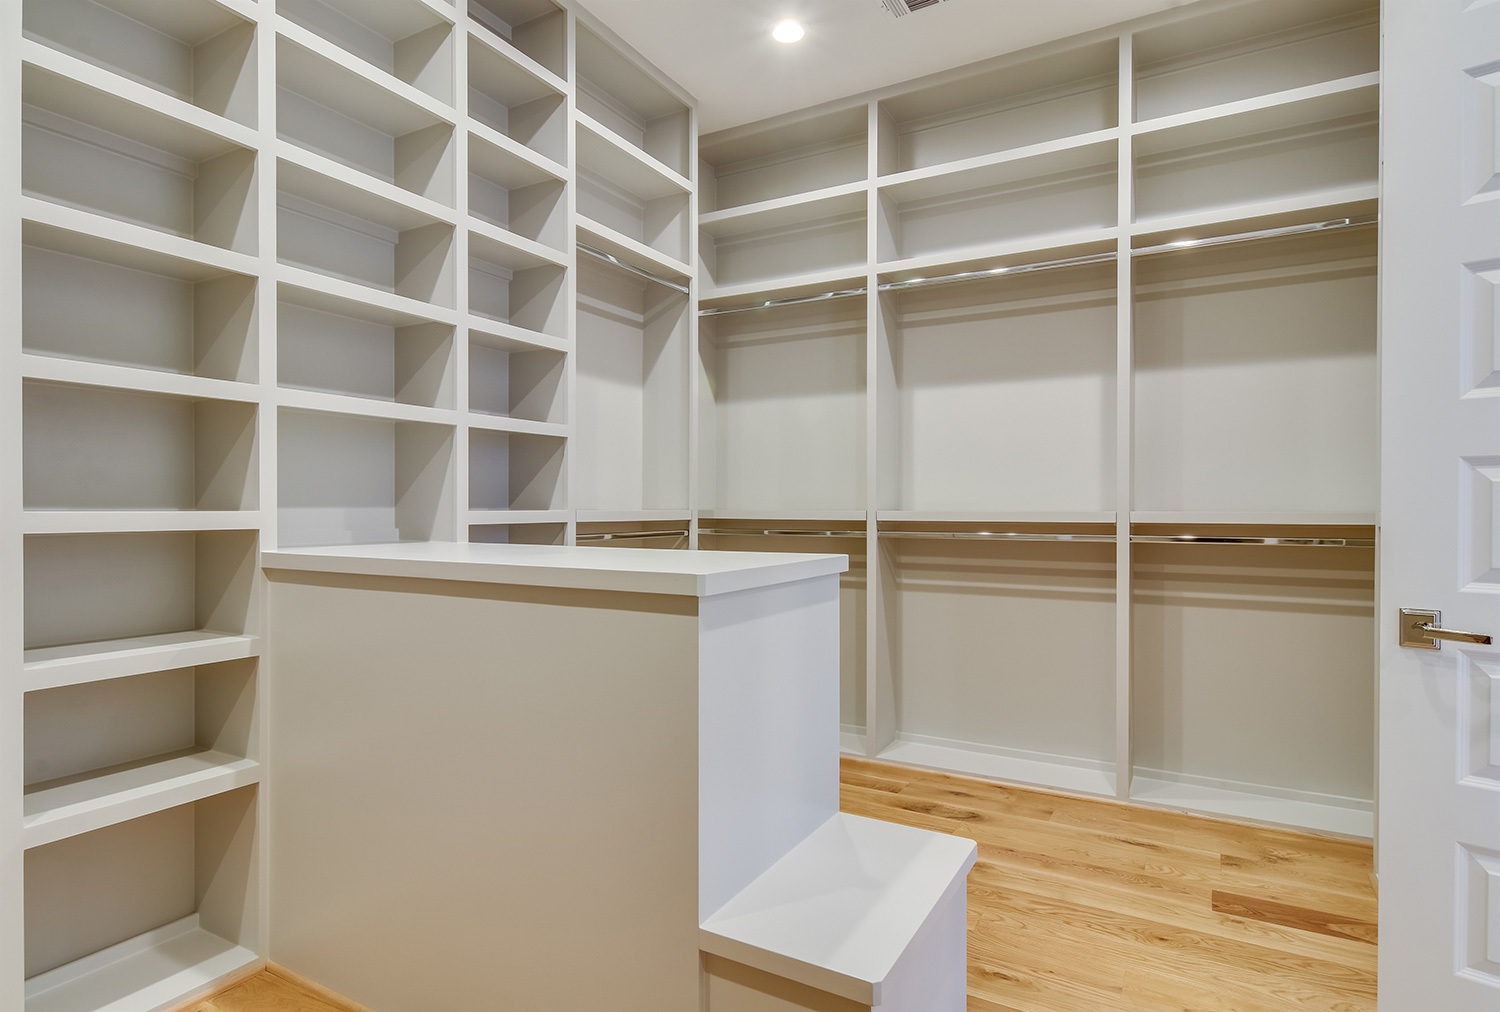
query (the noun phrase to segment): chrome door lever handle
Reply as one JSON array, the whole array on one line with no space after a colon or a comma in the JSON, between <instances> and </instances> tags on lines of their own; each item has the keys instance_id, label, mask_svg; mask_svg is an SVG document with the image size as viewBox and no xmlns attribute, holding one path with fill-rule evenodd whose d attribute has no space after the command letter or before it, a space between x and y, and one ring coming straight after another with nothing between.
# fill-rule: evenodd
<instances>
[{"instance_id":1,"label":"chrome door lever handle","mask_svg":"<svg viewBox=\"0 0 1500 1012\"><path fill-rule=\"evenodd\" d=\"M1444 640L1481 645L1492 645L1491 635L1440 628L1441 613L1434 610L1400 609L1400 646L1435 650L1441 648L1440 640Z\"/></svg>"}]
</instances>

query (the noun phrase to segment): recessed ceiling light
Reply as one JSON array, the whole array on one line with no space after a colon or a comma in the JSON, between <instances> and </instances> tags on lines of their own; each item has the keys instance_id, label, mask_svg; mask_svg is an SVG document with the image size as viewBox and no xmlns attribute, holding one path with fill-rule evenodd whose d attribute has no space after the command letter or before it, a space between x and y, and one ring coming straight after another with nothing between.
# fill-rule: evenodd
<instances>
[{"instance_id":1,"label":"recessed ceiling light","mask_svg":"<svg viewBox=\"0 0 1500 1012\"><path fill-rule=\"evenodd\" d=\"M772 30L772 36L776 41L787 44L798 42L804 37L805 32L803 26L795 20L787 19L776 24Z\"/></svg>"}]
</instances>

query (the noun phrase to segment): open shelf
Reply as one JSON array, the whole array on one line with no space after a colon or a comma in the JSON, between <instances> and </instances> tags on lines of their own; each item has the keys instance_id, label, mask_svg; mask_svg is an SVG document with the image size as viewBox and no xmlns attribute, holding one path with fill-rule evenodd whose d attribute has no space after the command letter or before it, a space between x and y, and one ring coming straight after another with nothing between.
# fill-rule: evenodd
<instances>
[{"instance_id":1,"label":"open shelf","mask_svg":"<svg viewBox=\"0 0 1500 1012\"><path fill-rule=\"evenodd\" d=\"M567 355L562 351L471 331L469 354L469 411L492 416L546 423L564 423L568 420Z\"/></svg>"},{"instance_id":2,"label":"open shelf","mask_svg":"<svg viewBox=\"0 0 1500 1012\"><path fill-rule=\"evenodd\" d=\"M567 505L566 439L560 436L509 432L474 428L469 432L470 506L472 524L474 511L548 511L565 509Z\"/></svg>"},{"instance_id":3,"label":"open shelf","mask_svg":"<svg viewBox=\"0 0 1500 1012\"><path fill-rule=\"evenodd\" d=\"M397 403L452 409L456 406L456 354L453 327L390 312L358 302L334 299L282 284L278 298L277 357L278 385Z\"/></svg>"},{"instance_id":4,"label":"open shelf","mask_svg":"<svg viewBox=\"0 0 1500 1012\"><path fill-rule=\"evenodd\" d=\"M1109 543L930 540L883 536L880 540L887 629L877 674L895 707L896 741L880 754L884 758L1095 793L1113 793L1115 708L1115 547Z\"/></svg>"},{"instance_id":5,"label":"open shelf","mask_svg":"<svg viewBox=\"0 0 1500 1012\"><path fill-rule=\"evenodd\" d=\"M22 349L31 354L251 383L257 378L257 342L256 281L252 276L206 271L201 266L102 243L84 253L72 252L72 244L33 228L22 251ZM80 291L92 292L93 298L78 298Z\"/></svg>"},{"instance_id":6,"label":"open shelf","mask_svg":"<svg viewBox=\"0 0 1500 1012\"><path fill-rule=\"evenodd\" d=\"M415 89L392 89L367 70L363 62L333 49L316 36L282 20L276 44L277 101L277 133L282 140L303 147L416 194L451 207L455 203L457 187L456 141L451 111Z\"/></svg>"},{"instance_id":7,"label":"open shelf","mask_svg":"<svg viewBox=\"0 0 1500 1012\"><path fill-rule=\"evenodd\" d=\"M299 162L282 158L278 168L277 258L281 263L310 270L420 302L453 309L456 295L455 237L453 224Z\"/></svg>"},{"instance_id":8,"label":"open shelf","mask_svg":"<svg viewBox=\"0 0 1500 1012\"><path fill-rule=\"evenodd\" d=\"M865 501L866 317L864 298L762 309L701 320L699 355L704 378L700 385L700 503L709 510L718 507L757 510L861 510Z\"/></svg>"},{"instance_id":9,"label":"open shelf","mask_svg":"<svg viewBox=\"0 0 1500 1012\"><path fill-rule=\"evenodd\" d=\"M567 158L567 131L568 115L566 96L556 79L538 74L516 58L509 46L494 44L494 37L487 32L475 31L468 36L468 100L470 117L527 148L555 162L565 162Z\"/></svg>"},{"instance_id":10,"label":"open shelf","mask_svg":"<svg viewBox=\"0 0 1500 1012\"><path fill-rule=\"evenodd\" d=\"M502 134L471 124L468 149L469 167L469 214L475 218L557 250L566 249L570 240L567 229L566 171L560 164L537 158Z\"/></svg>"},{"instance_id":11,"label":"open shelf","mask_svg":"<svg viewBox=\"0 0 1500 1012\"><path fill-rule=\"evenodd\" d=\"M256 663L254 658L60 686L27 693L24 708L24 796L23 841L29 848L242 786L256 779Z\"/></svg>"},{"instance_id":12,"label":"open shelf","mask_svg":"<svg viewBox=\"0 0 1500 1012\"><path fill-rule=\"evenodd\" d=\"M1135 509L1146 511L1266 511L1372 513L1377 500L1376 230L1357 229L1182 251L1142 259L1136 266L1135 375Z\"/></svg>"},{"instance_id":13,"label":"open shelf","mask_svg":"<svg viewBox=\"0 0 1500 1012\"><path fill-rule=\"evenodd\" d=\"M686 509L688 500L688 416L690 302L687 296L612 267L587 261L579 268L576 343L576 392L573 505L580 509Z\"/></svg>"},{"instance_id":14,"label":"open shelf","mask_svg":"<svg viewBox=\"0 0 1500 1012\"><path fill-rule=\"evenodd\" d=\"M1134 34L1136 119L1145 120L1371 72L1380 69L1379 6L1366 0L1335 0L1310 5L1299 0L1263 0L1257 3L1231 6Z\"/></svg>"},{"instance_id":15,"label":"open shelf","mask_svg":"<svg viewBox=\"0 0 1500 1012\"><path fill-rule=\"evenodd\" d=\"M511 521L502 519L493 522L473 523L469 528L469 540L474 543L544 545L565 545L567 524L565 520L551 521Z\"/></svg>"},{"instance_id":16,"label":"open shelf","mask_svg":"<svg viewBox=\"0 0 1500 1012\"><path fill-rule=\"evenodd\" d=\"M256 411L254 404L151 395L125 390L30 381L23 384L23 435L24 502L26 510L254 510L258 500L258 467Z\"/></svg>"},{"instance_id":17,"label":"open shelf","mask_svg":"<svg viewBox=\"0 0 1500 1012\"><path fill-rule=\"evenodd\" d=\"M224 633L203 630L189 631L26 650L24 654L22 690L27 692L173 669L215 664L257 656L260 648L259 636Z\"/></svg>"},{"instance_id":18,"label":"open shelf","mask_svg":"<svg viewBox=\"0 0 1500 1012\"><path fill-rule=\"evenodd\" d=\"M506 46L549 73L560 82L566 75L566 44L567 18L563 10L549 0L468 0L467 9L470 18L492 34L491 45Z\"/></svg>"},{"instance_id":19,"label":"open shelf","mask_svg":"<svg viewBox=\"0 0 1500 1012\"><path fill-rule=\"evenodd\" d=\"M880 103L880 172L882 176L929 167L1108 129L1118 126L1118 43L1112 39L1021 63L1015 63L889 98Z\"/></svg>"},{"instance_id":20,"label":"open shelf","mask_svg":"<svg viewBox=\"0 0 1500 1012\"><path fill-rule=\"evenodd\" d=\"M253 136L225 119L209 125L213 117L201 116L191 123L109 91L107 81L89 85L36 62L27 61L22 70L23 123L21 151L22 189L27 195L207 244L250 254L256 253L257 205L256 164Z\"/></svg>"},{"instance_id":21,"label":"open shelf","mask_svg":"<svg viewBox=\"0 0 1500 1012\"><path fill-rule=\"evenodd\" d=\"M1348 80L1348 87L1315 91L1310 97L1210 119L1192 121L1145 132L1135 138L1135 209L1137 222L1219 207L1289 199L1375 184L1378 180L1379 88L1374 75Z\"/></svg>"},{"instance_id":22,"label":"open shelf","mask_svg":"<svg viewBox=\"0 0 1500 1012\"><path fill-rule=\"evenodd\" d=\"M1374 549L1196 544L1146 544L1134 546L1133 723L1136 798L1154 802L1368 836L1372 828L1375 631ZM1273 727L1275 748L1266 746Z\"/></svg>"},{"instance_id":23,"label":"open shelf","mask_svg":"<svg viewBox=\"0 0 1500 1012\"><path fill-rule=\"evenodd\" d=\"M374 66L381 71L447 105L453 105L454 58L452 13L445 15L438 4L419 0L398 0L374 3L363 0L276 0L276 12L283 17Z\"/></svg>"},{"instance_id":24,"label":"open shelf","mask_svg":"<svg viewBox=\"0 0 1500 1012\"><path fill-rule=\"evenodd\" d=\"M639 251L634 258L655 258L680 265L673 272L685 274L690 238L689 193L679 191L660 196L658 188L642 193L633 188L628 178L617 180L606 174L608 167L590 164L590 145L580 145L576 197L580 225L593 231L596 246L602 238L608 245L611 234L617 234L625 240L612 245L636 246Z\"/></svg>"},{"instance_id":25,"label":"open shelf","mask_svg":"<svg viewBox=\"0 0 1500 1012\"><path fill-rule=\"evenodd\" d=\"M880 187L879 256L882 262L944 253L1006 241L1033 239L1117 225L1117 141L1107 140L1001 160L958 171L885 184Z\"/></svg>"},{"instance_id":26,"label":"open shelf","mask_svg":"<svg viewBox=\"0 0 1500 1012\"><path fill-rule=\"evenodd\" d=\"M30 535L25 538L25 649L74 648L82 655L119 649L100 642L194 631L241 635L255 630L253 583L256 566L256 532L227 531L54 535Z\"/></svg>"},{"instance_id":27,"label":"open shelf","mask_svg":"<svg viewBox=\"0 0 1500 1012\"><path fill-rule=\"evenodd\" d=\"M692 280L694 271L686 261L669 255L632 237L579 214L576 219L579 244L608 255L625 264L657 277L685 285Z\"/></svg>"},{"instance_id":28,"label":"open shelf","mask_svg":"<svg viewBox=\"0 0 1500 1012\"><path fill-rule=\"evenodd\" d=\"M566 267L536 257L520 254L515 246L496 241L475 243L471 232L471 253L469 263L469 311L476 317L520 331L561 339L566 337L568 321Z\"/></svg>"},{"instance_id":29,"label":"open shelf","mask_svg":"<svg viewBox=\"0 0 1500 1012\"><path fill-rule=\"evenodd\" d=\"M143 1012L172 1007L236 973L255 966L259 924L256 789L253 785L27 850L25 860L25 1012Z\"/></svg>"},{"instance_id":30,"label":"open shelf","mask_svg":"<svg viewBox=\"0 0 1500 1012\"><path fill-rule=\"evenodd\" d=\"M882 296L878 366L882 454L879 500L884 510L1059 514L1113 510L1115 493L1116 284L1114 264L1102 263L1042 273L891 292Z\"/></svg>"},{"instance_id":31,"label":"open shelf","mask_svg":"<svg viewBox=\"0 0 1500 1012\"><path fill-rule=\"evenodd\" d=\"M718 295L720 289L775 287L806 274L843 274L862 277L867 261L867 205L863 195L846 194L808 202L787 213L749 215L741 222L720 222L701 236L699 258Z\"/></svg>"},{"instance_id":32,"label":"open shelf","mask_svg":"<svg viewBox=\"0 0 1500 1012\"><path fill-rule=\"evenodd\" d=\"M816 116L772 128L748 133L736 130L700 146L700 158L707 169L700 180L700 206L705 214L864 181L868 174L867 144L868 116L864 106Z\"/></svg>"},{"instance_id":33,"label":"open shelf","mask_svg":"<svg viewBox=\"0 0 1500 1012\"><path fill-rule=\"evenodd\" d=\"M849 569L839 576L839 673L840 696L839 717L842 734L864 735L867 722L867 668L868 572L864 531L830 537L764 534L768 521L726 520L700 520L704 532L700 534L699 546L701 550L844 554L849 557ZM828 525L808 521L784 520L775 522L776 529L818 530ZM742 528L745 533L726 533Z\"/></svg>"},{"instance_id":34,"label":"open shelf","mask_svg":"<svg viewBox=\"0 0 1500 1012\"><path fill-rule=\"evenodd\" d=\"M576 31L576 101L579 113L596 121L678 176L686 177L692 171L689 162L689 109L680 98L580 22Z\"/></svg>"},{"instance_id":35,"label":"open shelf","mask_svg":"<svg viewBox=\"0 0 1500 1012\"><path fill-rule=\"evenodd\" d=\"M454 428L447 425L282 407L278 420L279 544L283 547L455 539L456 528Z\"/></svg>"},{"instance_id":36,"label":"open shelf","mask_svg":"<svg viewBox=\"0 0 1500 1012\"><path fill-rule=\"evenodd\" d=\"M253 127L256 122L255 26L230 7L212 0L184 0L168 4L146 0L25 0L21 8L24 36L207 111Z\"/></svg>"}]
</instances>

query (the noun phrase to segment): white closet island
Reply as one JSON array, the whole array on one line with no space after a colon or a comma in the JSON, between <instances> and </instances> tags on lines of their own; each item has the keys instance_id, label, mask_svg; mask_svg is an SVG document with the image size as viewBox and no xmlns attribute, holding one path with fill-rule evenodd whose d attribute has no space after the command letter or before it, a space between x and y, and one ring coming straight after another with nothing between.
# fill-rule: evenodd
<instances>
[{"instance_id":1,"label":"white closet island","mask_svg":"<svg viewBox=\"0 0 1500 1012\"><path fill-rule=\"evenodd\" d=\"M965 878L978 853L973 841L838 814L838 651L841 556L662 551L553 546L411 543L266 552L275 690L269 706L276 763L267 778L272 918L268 958L381 1012L509 1007L564 1012L586 1009L725 1012L874 1009L890 1012L956 1012L966 1006Z\"/></svg>"}]
</instances>

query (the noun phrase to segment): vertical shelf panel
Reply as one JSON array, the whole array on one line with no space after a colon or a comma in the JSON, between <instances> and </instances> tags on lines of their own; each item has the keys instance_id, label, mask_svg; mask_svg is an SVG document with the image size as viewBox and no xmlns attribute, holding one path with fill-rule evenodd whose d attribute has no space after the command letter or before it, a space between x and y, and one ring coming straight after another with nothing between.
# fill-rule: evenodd
<instances>
[{"instance_id":1,"label":"vertical shelf panel","mask_svg":"<svg viewBox=\"0 0 1500 1012\"><path fill-rule=\"evenodd\" d=\"M703 319L699 353L708 377L701 443L703 474L714 494L706 502L717 510L864 509L865 343L864 300L847 299L821 303L766 309Z\"/></svg>"},{"instance_id":2,"label":"vertical shelf panel","mask_svg":"<svg viewBox=\"0 0 1500 1012\"><path fill-rule=\"evenodd\" d=\"M573 504L583 510L687 509L687 330L689 306L686 296L617 270L588 265L580 265L577 323L577 396Z\"/></svg>"}]
</instances>

